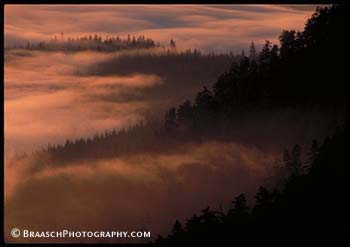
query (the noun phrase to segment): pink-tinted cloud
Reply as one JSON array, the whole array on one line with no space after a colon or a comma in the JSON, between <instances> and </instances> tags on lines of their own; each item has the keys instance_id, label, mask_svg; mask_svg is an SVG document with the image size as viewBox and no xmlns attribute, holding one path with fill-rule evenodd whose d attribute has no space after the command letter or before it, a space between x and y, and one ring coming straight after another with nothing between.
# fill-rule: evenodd
<instances>
[{"instance_id":1,"label":"pink-tinted cloud","mask_svg":"<svg viewBox=\"0 0 350 247\"><path fill-rule=\"evenodd\" d=\"M5 130L6 142L9 147L16 147L16 151L36 149L48 143L62 143L68 138L77 138L83 136L89 136L106 129L119 128L134 124L144 117L139 113L148 108L149 102L142 101L124 102L107 101L102 98L112 92L116 98L125 91L146 88L162 84L163 80L157 76L136 74L128 76L86 76L82 77L74 75L75 71L87 64L108 58L111 54L104 54L84 52L73 54L34 52L17 54L22 51L14 51L6 53L7 59L5 70Z\"/></svg>"},{"instance_id":2,"label":"pink-tinted cloud","mask_svg":"<svg viewBox=\"0 0 350 247\"><path fill-rule=\"evenodd\" d=\"M210 50L226 51L228 50L239 51L243 48L247 48L251 40L261 43L267 39L275 41L282 29L302 29L307 19L317 6L305 6L301 9L296 6L260 5L226 5L220 6L210 5L206 6L198 5L174 5L170 6L158 5L149 5L145 6L139 5L130 6L126 5L72 6L63 6L46 5L36 6L23 5L15 6L7 5L5 9L5 39L7 44L19 42L45 40L56 34L63 32L67 35L75 36L85 33L98 33L104 35L109 35L117 33L122 35L133 34L144 34L164 44L168 43L171 38L175 39L181 47L194 47Z\"/></svg>"}]
</instances>

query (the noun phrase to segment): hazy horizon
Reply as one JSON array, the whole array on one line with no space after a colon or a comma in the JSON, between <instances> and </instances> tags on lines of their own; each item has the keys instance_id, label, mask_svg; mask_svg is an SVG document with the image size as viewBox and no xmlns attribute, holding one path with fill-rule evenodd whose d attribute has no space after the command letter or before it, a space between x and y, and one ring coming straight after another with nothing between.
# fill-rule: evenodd
<instances>
[{"instance_id":1,"label":"hazy horizon","mask_svg":"<svg viewBox=\"0 0 350 247\"><path fill-rule=\"evenodd\" d=\"M277 44L279 33L285 29L301 30L304 26L307 19L319 5L305 5L301 6L289 5L153 5L93 5L66 6L62 5L42 5L38 6L22 5L5 5L5 44L23 44L27 42L33 42L46 41L62 32L67 36L75 37L85 34L98 34L103 36L117 34L123 37L129 35L144 35L155 40L163 45L167 45L171 38L175 40L180 48L198 48L204 51L225 52L232 51L238 53L243 49L247 50L251 41L255 42L258 48L268 39Z\"/></svg>"}]
</instances>

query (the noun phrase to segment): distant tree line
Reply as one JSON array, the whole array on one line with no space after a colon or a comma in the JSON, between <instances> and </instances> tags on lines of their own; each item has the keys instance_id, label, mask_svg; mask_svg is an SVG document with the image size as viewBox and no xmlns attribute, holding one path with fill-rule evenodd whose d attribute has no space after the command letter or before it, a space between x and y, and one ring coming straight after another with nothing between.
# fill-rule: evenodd
<instances>
[{"instance_id":1,"label":"distant tree line","mask_svg":"<svg viewBox=\"0 0 350 247\"><path fill-rule=\"evenodd\" d=\"M91 35L91 34L75 38L69 37L66 38L63 32L59 35L54 35L52 39L47 42L42 41L40 42L27 42L25 46L17 45L9 47L7 48L19 48L31 50L59 51L75 51L92 50L103 51L107 52L116 51L128 49L144 49L158 47L161 45L150 38L147 38L143 35L139 35L138 37L127 35L127 37L123 38L118 35L116 36L108 36L108 35L103 38L97 34Z\"/></svg>"},{"instance_id":2,"label":"distant tree line","mask_svg":"<svg viewBox=\"0 0 350 247\"><path fill-rule=\"evenodd\" d=\"M199 80L199 82L191 82L196 85L202 83L201 80L208 81L209 79L200 75L208 75L208 71L210 71L217 76L218 67L222 68L220 74L230 68L230 65L234 62L240 61L241 55L232 52L226 53L218 53L212 52L206 53L202 53L200 49L194 49L177 50L171 49L164 49L157 52L135 52L135 54L126 54L122 55L117 58L113 58L96 64L94 64L87 69L82 73L90 75L106 75L110 74L125 75L137 73L148 74L154 74L168 78L177 78L176 83L182 85L185 76L188 78L194 78L191 80ZM186 72L186 76L182 74Z\"/></svg>"},{"instance_id":3,"label":"distant tree line","mask_svg":"<svg viewBox=\"0 0 350 247\"><path fill-rule=\"evenodd\" d=\"M100 159L111 158L123 155L135 154L139 152L159 152L159 137L160 133L156 130L161 127L155 122L151 122L145 123L141 122L129 128L116 131L115 129L107 130L103 133L99 133L90 138L82 138L74 140L67 139L64 144L53 145L49 144L41 150L36 151L31 154L36 159L38 164L43 164L56 165L54 164L64 165L64 162L73 161L95 159ZM171 145L170 140L168 145L165 141L163 147L164 149Z\"/></svg>"}]
</instances>

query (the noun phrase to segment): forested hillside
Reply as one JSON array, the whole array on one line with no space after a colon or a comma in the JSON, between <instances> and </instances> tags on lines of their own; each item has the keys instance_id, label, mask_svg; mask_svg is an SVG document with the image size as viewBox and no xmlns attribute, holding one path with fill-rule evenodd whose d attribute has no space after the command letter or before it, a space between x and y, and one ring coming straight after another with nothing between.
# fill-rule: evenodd
<instances>
[{"instance_id":1,"label":"forested hillside","mask_svg":"<svg viewBox=\"0 0 350 247\"><path fill-rule=\"evenodd\" d=\"M345 30L345 8L341 6L333 6L320 9L309 19L303 32L283 31L280 37L281 45L278 47L267 42L259 55L250 54L256 59L243 58L239 64L232 66L231 70L220 77L211 90L206 88L198 94L193 106L188 102L170 110L166 116L166 128L176 133L181 125L186 125L195 130L207 131L218 126L218 119L225 117L231 121L238 113L254 108L265 109L290 107L303 108L330 108L345 107L346 100L345 89ZM309 150L302 150L297 144L291 152L285 151L283 158L285 167L291 171L284 186L268 188L261 186L256 193L254 205L248 205L245 194L237 195L232 202L232 207L227 212L205 208L199 214L195 214L185 222L176 221L170 234L164 238L159 236L156 242L162 245L172 244L177 246L186 243L229 242L233 244L253 245L278 244L282 247L286 241L297 244L324 241L328 241L333 244L346 238L345 228L346 222L346 198L345 185L346 155L345 142L346 136L345 115L343 115L342 127L336 129L334 136L325 138L320 148L315 140ZM308 160L306 166L300 158L302 151L307 154Z\"/></svg>"},{"instance_id":2,"label":"forested hillside","mask_svg":"<svg viewBox=\"0 0 350 247\"><path fill-rule=\"evenodd\" d=\"M307 21L304 31L284 30L279 37L280 46L273 45L268 40L258 55L252 45L249 57L243 57L239 63L233 63L230 70L220 76L211 89L205 88L198 93L194 102L187 101L175 108L170 109L166 115L165 126L169 131L174 131L184 126L195 131L204 133L217 128L225 121L234 122L239 115L248 111L271 109L292 107L305 110L314 108L333 109L336 113L345 112L346 91L345 76L345 9L339 5L329 8L319 8L313 16Z\"/></svg>"},{"instance_id":3,"label":"forested hillside","mask_svg":"<svg viewBox=\"0 0 350 247\"><path fill-rule=\"evenodd\" d=\"M196 96L194 102L188 100L177 107L172 108L167 112L163 123L155 121L141 123L127 130L109 130L92 138L82 138L78 140L67 140L65 145L49 145L43 152L48 153L51 161L62 161L83 158L113 157L127 153L157 150L171 150L171 146L178 141L185 140L200 141L204 138L234 138L234 134L230 135L231 127L241 116L250 112L271 112L275 110L294 109L305 111L316 109L327 112L334 119L335 125L344 124L345 105L346 101L345 92L345 52L345 29L344 25L345 13L344 8L340 6L336 6L329 8L319 8L316 12L307 22L302 32L288 31L283 31L280 36L280 46L274 45L267 41L262 50L257 52L252 42L249 56L222 56L223 67L230 59L234 60L230 68L218 78L211 88L204 87ZM125 70L124 64L133 64L126 73L131 73L139 68L143 69L145 73L157 73L161 75L178 71L170 66L161 69L163 65L183 66L185 72L200 73L200 67L210 68L210 61L219 63L220 56L209 55L205 57L196 51L185 53L173 53L166 56L146 55L140 58L126 57L119 60L113 60L107 64L98 64L85 73L118 73ZM184 61L193 62L196 66L184 64ZM151 90L143 92L153 94L157 92ZM172 86L168 90L175 90Z\"/></svg>"}]
</instances>

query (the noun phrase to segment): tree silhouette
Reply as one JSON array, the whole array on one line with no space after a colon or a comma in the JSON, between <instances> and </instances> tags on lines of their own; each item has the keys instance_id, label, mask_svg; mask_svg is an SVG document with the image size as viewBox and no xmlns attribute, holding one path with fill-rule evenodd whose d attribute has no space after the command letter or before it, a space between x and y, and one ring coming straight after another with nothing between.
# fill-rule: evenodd
<instances>
[{"instance_id":1,"label":"tree silhouette","mask_svg":"<svg viewBox=\"0 0 350 247\"><path fill-rule=\"evenodd\" d=\"M297 51L298 46L297 44L296 35L296 31L294 30L289 30L291 31L285 30L284 30L280 36L279 38L281 46L280 49L281 58L284 59L288 59L289 57L294 55Z\"/></svg>"},{"instance_id":2,"label":"tree silhouette","mask_svg":"<svg viewBox=\"0 0 350 247\"><path fill-rule=\"evenodd\" d=\"M177 117L177 120L178 124L187 127L192 127L193 115L193 108L189 100L187 100L181 105L179 105L179 106L176 113Z\"/></svg>"},{"instance_id":3,"label":"tree silhouette","mask_svg":"<svg viewBox=\"0 0 350 247\"><path fill-rule=\"evenodd\" d=\"M170 48L175 49L176 48L176 44L174 40L172 38L170 41Z\"/></svg>"},{"instance_id":4,"label":"tree silhouette","mask_svg":"<svg viewBox=\"0 0 350 247\"><path fill-rule=\"evenodd\" d=\"M263 211L270 207L272 203L272 198L271 194L265 187L261 186L260 186L255 196L255 201L256 199L255 205L253 209L255 214L257 214L262 213L258 211Z\"/></svg>"},{"instance_id":5,"label":"tree silhouette","mask_svg":"<svg viewBox=\"0 0 350 247\"><path fill-rule=\"evenodd\" d=\"M289 168L292 174L297 175L301 172L301 167L302 163L301 158L301 147L297 144L293 147L291 155L291 162Z\"/></svg>"},{"instance_id":6,"label":"tree silhouette","mask_svg":"<svg viewBox=\"0 0 350 247\"><path fill-rule=\"evenodd\" d=\"M240 194L232 201L233 207L229 212L229 214L236 215L244 215L248 213L248 210L247 201L244 194Z\"/></svg>"},{"instance_id":7,"label":"tree silhouette","mask_svg":"<svg viewBox=\"0 0 350 247\"><path fill-rule=\"evenodd\" d=\"M172 131L176 126L176 110L175 108L171 108L166 114L165 119L165 129L168 131Z\"/></svg>"},{"instance_id":8,"label":"tree silhouette","mask_svg":"<svg viewBox=\"0 0 350 247\"><path fill-rule=\"evenodd\" d=\"M258 56L255 46L254 42L252 40L250 47L249 58L250 62L257 62L258 58Z\"/></svg>"}]
</instances>

